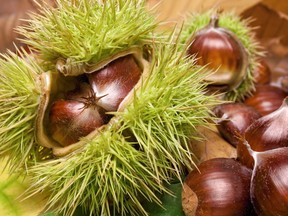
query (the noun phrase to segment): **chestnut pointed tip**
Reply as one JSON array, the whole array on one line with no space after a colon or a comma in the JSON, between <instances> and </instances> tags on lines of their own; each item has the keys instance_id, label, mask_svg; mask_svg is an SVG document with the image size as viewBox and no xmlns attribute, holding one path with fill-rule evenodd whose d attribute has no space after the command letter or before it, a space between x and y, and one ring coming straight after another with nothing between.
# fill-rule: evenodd
<instances>
[{"instance_id":1,"label":"chestnut pointed tip","mask_svg":"<svg viewBox=\"0 0 288 216\"><path fill-rule=\"evenodd\" d=\"M223 11L223 9L221 8L217 8L214 13L213 12L210 18L209 25L211 27L217 28L218 26L219 28L219 18L221 14Z\"/></svg>"},{"instance_id":2,"label":"chestnut pointed tip","mask_svg":"<svg viewBox=\"0 0 288 216\"><path fill-rule=\"evenodd\" d=\"M209 23L209 27L216 28L220 27L219 26L219 16L217 11L216 13L211 16L210 19Z\"/></svg>"}]
</instances>

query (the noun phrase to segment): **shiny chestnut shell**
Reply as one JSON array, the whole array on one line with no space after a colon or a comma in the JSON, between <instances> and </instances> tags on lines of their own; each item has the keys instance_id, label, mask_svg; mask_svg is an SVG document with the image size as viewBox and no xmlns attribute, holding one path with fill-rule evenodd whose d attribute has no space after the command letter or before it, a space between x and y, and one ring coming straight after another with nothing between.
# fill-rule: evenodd
<instances>
[{"instance_id":1,"label":"shiny chestnut shell","mask_svg":"<svg viewBox=\"0 0 288 216\"><path fill-rule=\"evenodd\" d=\"M247 54L243 46L237 37L231 32L227 29L222 28L218 26L218 16L212 16L210 22L207 27L200 30L190 39L190 43L187 50L187 56L196 56L196 60L198 65L206 66L213 71L207 78L207 81L214 85L227 86L231 89L239 86L246 74L248 63Z\"/></svg>"},{"instance_id":2,"label":"shiny chestnut shell","mask_svg":"<svg viewBox=\"0 0 288 216\"><path fill-rule=\"evenodd\" d=\"M127 95L133 88L140 78L142 72L136 62L133 55L128 55L124 57L121 57L110 63L107 66L100 70L92 73L87 74L89 81L94 92L99 96L106 95L97 101L100 106L109 112L117 111L120 104Z\"/></svg>"},{"instance_id":3,"label":"shiny chestnut shell","mask_svg":"<svg viewBox=\"0 0 288 216\"><path fill-rule=\"evenodd\" d=\"M87 76L87 74L103 69L107 65L115 60L125 56L133 55L138 64L141 69L141 77L145 77L148 76L149 70L149 62L143 58L143 54L141 50L136 49L132 49L124 52L111 57L111 59L103 61L98 64L89 66L89 68L84 70L82 74L74 74L70 76L61 73L56 71L50 71L46 73L41 74L39 78L39 83L41 86L41 95L38 110L36 121L35 136L37 141L41 146L52 149L55 156L64 156L80 148L87 143L82 139L77 142L70 145L64 147L51 138L48 130L49 126L49 110L53 102L53 101L57 100L65 95L69 92L73 91L82 80L83 76ZM91 139L96 136L110 124L113 124L114 121L117 121L117 117L112 117L108 124L105 124L91 132L84 138ZM130 91L126 97L122 100L118 107L116 111L121 111L133 100L134 92ZM141 78L132 89L138 89L141 85ZM69 97L71 98L71 94Z\"/></svg>"},{"instance_id":4,"label":"shiny chestnut shell","mask_svg":"<svg viewBox=\"0 0 288 216\"><path fill-rule=\"evenodd\" d=\"M256 164L254 168L251 186L251 198L255 209L258 215L273 216L279 215L283 216L288 214L288 147L284 147L259 153L256 152L255 156Z\"/></svg>"},{"instance_id":5,"label":"shiny chestnut shell","mask_svg":"<svg viewBox=\"0 0 288 216\"><path fill-rule=\"evenodd\" d=\"M79 141L79 137L84 137L97 128L98 128L105 124L105 111L99 107L93 105L87 108L85 103L74 100L66 100L60 99L53 103L49 113L49 121L51 137L56 141L62 146L66 146L70 145Z\"/></svg>"},{"instance_id":6,"label":"shiny chestnut shell","mask_svg":"<svg viewBox=\"0 0 288 216\"><path fill-rule=\"evenodd\" d=\"M237 145L237 156L241 163L251 168L254 166L254 160L249 152L245 143L247 142L253 151L262 152L273 149L284 147L288 147L288 96L283 101L281 106L275 111L269 114L258 119L247 128L244 135L244 140Z\"/></svg>"},{"instance_id":7,"label":"shiny chestnut shell","mask_svg":"<svg viewBox=\"0 0 288 216\"><path fill-rule=\"evenodd\" d=\"M267 84L265 85L257 85L253 94L249 97L244 100L245 104L255 108L262 116L266 115L278 109L281 105L284 99L287 95L287 93L280 88L276 86L272 86Z\"/></svg>"},{"instance_id":8,"label":"shiny chestnut shell","mask_svg":"<svg viewBox=\"0 0 288 216\"><path fill-rule=\"evenodd\" d=\"M253 73L254 80L255 84L269 84L271 82L271 78L272 74L270 68L264 59L261 59L258 64Z\"/></svg>"},{"instance_id":9,"label":"shiny chestnut shell","mask_svg":"<svg viewBox=\"0 0 288 216\"><path fill-rule=\"evenodd\" d=\"M215 115L220 120L217 120L217 125L216 125L219 132L228 142L234 146L237 146L240 141L242 140L246 129L257 119L261 117L261 115L252 107L248 106L243 103L237 102L239 103L228 103L219 105L214 108L213 111Z\"/></svg>"},{"instance_id":10,"label":"shiny chestnut shell","mask_svg":"<svg viewBox=\"0 0 288 216\"><path fill-rule=\"evenodd\" d=\"M196 169L189 173L185 180L185 182L189 188L193 191L195 200L196 206L193 208L195 213L190 215L201 216L208 216L212 215L219 216L244 216L253 215L254 210L250 201L250 193L249 193L252 170L245 167L233 158L215 158L202 162Z\"/></svg>"}]
</instances>

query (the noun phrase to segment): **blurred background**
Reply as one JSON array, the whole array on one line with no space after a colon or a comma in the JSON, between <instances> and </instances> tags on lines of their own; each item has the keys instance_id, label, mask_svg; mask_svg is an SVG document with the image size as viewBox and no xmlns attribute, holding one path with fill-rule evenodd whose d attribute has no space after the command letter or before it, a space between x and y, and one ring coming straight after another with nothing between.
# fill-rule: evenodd
<instances>
[{"instance_id":1,"label":"blurred background","mask_svg":"<svg viewBox=\"0 0 288 216\"><path fill-rule=\"evenodd\" d=\"M221 8L225 10L232 10L237 14L242 15L245 17L252 15L257 21L257 14L259 14L259 10L249 14L245 13L249 9L258 4L261 4L276 11L280 11L284 14L288 14L288 3L284 0L279 0L275 1L271 0L176 0L147 0L147 7L152 8L156 11L159 21L165 21L165 26L168 27L174 26L176 22L181 22L187 14L195 11L199 12L214 8ZM14 48L13 42L17 45L21 45L20 43L16 38L20 36L14 32L15 27L24 23L23 19L27 19L30 12L37 12L38 6L37 4L55 5L55 0L38 0L37 3L33 0L0 0L0 52L5 52L7 48L13 50ZM262 17L263 13L260 15L264 25L267 25L267 19ZM258 21L255 25L262 25Z\"/></svg>"},{"instance_id":2,"label":"blurred background","mask_svg":"<svg viewBox=\"0 0 288 216\"><path fill-rule=\"evenodd\" d=\"M260 0L240 0L236 1L228 0L176 0L147 0L147 6L151 8L157 5L156 11L159 16L159 20L164 20L168 22L167 25L170 26L177 21L183 20L184 15L188 12L192 11L196 11L206 10L210 8L217 7L221 7L234 10L238 13L249 7ZM13 42L17 45L21 45L19 41L15 39L19 36L14 32L15 27L24 23L23 19L28 18L28 12L37 12L38 5L32 0L0 0L0 6L1 4L0 13L0 52L5 52L7 48L13 50L14 50ZM53 5L54 1L52 0L45 0L43 1L49 5ZM39 3L44 4L39 1Z\"/></svg>"},{"instance_id":3,"label":"blurred background","mask_svg":"<svg viewBox=\"0 0 288 216\"><path fill-rule=\"evenodd\" d=\"M18 46L22 44L17 40L15 39L20 36L16 34L14 30L16 26L21 25L24 23L24 19L26 19L29 17L28 14L30 12L37 12L38 7L37 3L32 0L0 0L0 6L1 4L0 11L0 53L4 52L8 49L12 50L16 49L13 43ZM45 2L49 5L53 5L54 1L52 0L45 0ZM44 3L41 3L39 0L39 5Z\"/></svg>"}]
</instances>

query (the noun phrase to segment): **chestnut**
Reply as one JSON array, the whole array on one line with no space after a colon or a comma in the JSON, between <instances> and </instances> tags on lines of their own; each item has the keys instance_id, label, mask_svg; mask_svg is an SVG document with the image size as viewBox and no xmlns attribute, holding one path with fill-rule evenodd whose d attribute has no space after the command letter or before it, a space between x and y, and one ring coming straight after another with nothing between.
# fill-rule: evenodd
<instances>
[{"instance_id":1,"label":"chestnut","mask_svg":"<svg viewBox=\"0 0 288 216\"><path fill-rule=\"evenodd\" d=\"M237 102L239 103L227 103L216 106L213 111L216 117L220 119L217 120L217 125L216 125L219 132L229 143L235 147L237 146L239 142L241 142L242 138L244 135L245 130L257 119L261 117L261 115L252 107L248 106L243 103Z\"/></svg>"},{"instance_id":2,"label":"chestnut","mask_svg":"<svg viewBox=\"0 0 288 216\"><path fill-rule=\"evenodd\" d=\"M267 63L264 59L261 59L258 63L258 64L254 71L253 70L253 75L255 84L259 85L260 84L268 84L270 83L272 74L270 68Z\"/></svg>"},{"instance_id":3,"label":"chestnut","mask_svg":"<svg viewBox=\"0 0 288 216\"><path fill-rule=\"evenodd\" d=\"M254 161L251 155L248 151L245 144L247 142L253 151L261 152L272 149L284 147L288 147L288 97L286 97L283 101L281 106L275 111L269 114L258 119L253 123L249 126L245 132L244 137L245 140L237 145L237 156L241 163L251 168L253 167Z\"/></svg>"},{"instance_id":4,"label":"chestnut","mask_svg":"<svg viewBox=\"0 0 288 216\"><path fill-rule=\"evenodd\" d=\"M192 36L191 41L188 47L187 52L187 56L196 56L196 64L204 66L216 72L211 73L207 78L207 81L212 84L213 87L218 86L226 86L226 88L230 89L238 87L242 82L244 77L245 77L248 64L248 59L247 54L242 44L235 34L227 29L219 26L219 18L217 13L211 17L210 23L204 28L199 30Z\"/></svg>"},{"instance_id":5,"label":"chestnut","mask_svg":"<svg viewBox=\"0 0 288 216\"><path fill-rule=\"evenodd\" d=\"M91 132L105 124L107 117L103 109L97 105L97 97L93 94L86 98L81 98L78 100L67 100L61 99L54 101L51 107L49 114L49 119L50 133L53 139L58 142L62 146L67 146L76 142L82 137L84 137Z\"/></svg>"},{"instance_id":6,"label":"chestnut","mask_svg":"<svg viewBox=\"0 0 288 216\"><path fill-rule=\"evenodd\" d=\"M249 153L254 160L254 164L251 182L250 194L252 203L255 210L258 215L272 216L277 215L281 216L287 215L288 209L288 156L288 147L284 147L260 152L254 151L251 148L248 142L244 142L245 145Z\"/></svg>"},{"instance_id":7,"label":"chestnut","mask_svg":"<svg viewBox=\"0 0 288 216\"><path fill-rule=\"evenodd\" d=\"M256 162L253 172L253 176L251 184L251 197L254 208L258 215L277 215L281 216L287 215L288 211L288 151L288 147L280 148L258 153L254 153L254 157Z\"/></svg>"},{"instance_id":8,"label":"chestnut","mask_svg":"<svg viewBox=\"0 0 288 216\"><path fill-rule=\"evenodd\" d=\"M255 90L255 92L249 97L244 100L245 104L253 107L263 116L268 114L278 109L281 105L284 99L287 95L282 89L276 86L267 85L267 84L265 85L256 85Z\"/></svg>"},{"instance_id":9,"label":"chestnut","mask_svg":"<svg viewBox=\"0 0 288 216\"><path fill-rule=\"evenodd\" d=\"M107 95L98 101L98 105L108 111L117 111L119 105L139 80L142 73L141 69L132 55L128 55L115 60L102 69L89 74L87 74L90 83L92 87L96 94L100 96L103 95Z\"/></svg>"},{"instance_id":10,"label":"chestnut","mask_svg":"<svg viewBox=\"0 0 288 216\"><path fill-rule=\"evenodd\" d=\"M185 180L185 184L190 188L193 195L191 204L193 203L191 215L200 216L211 216L209 215L229 216L252 215L254 211L250 199L250 185L252 170L247 168L234 159L230 158L215 158L203 162L194 170L189 173Z\"/></svg>"}]
</instances>

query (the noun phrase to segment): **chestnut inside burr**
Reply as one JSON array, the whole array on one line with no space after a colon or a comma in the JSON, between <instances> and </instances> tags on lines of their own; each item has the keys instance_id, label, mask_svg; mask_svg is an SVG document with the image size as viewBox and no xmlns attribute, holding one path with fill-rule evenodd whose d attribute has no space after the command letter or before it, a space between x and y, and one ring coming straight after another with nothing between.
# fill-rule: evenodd
<instances>
[{"instance_id":1,"label":"chestnut inside burr","mask_svg":"<svg viewBox=\"0 0 288 216\"><path fill-rule=\"evenodd\" d=\"M51 148L58 147L56 148L66 147L76 143L80 142L82 137L86 137L94 131L99 130L110 121L113 116L113 112L117 112L122 102L139 81L144 69L142 64L137 59L134 54L128 54L113 60L103 67L95 71L90 71L77 76L66 76L58 72L51 73L45 77L47 90L42 99L44 104L42 108L45 109L38 119L43 128L38 130L38 134L36 134L40 144L46 147Z\"/></svg>"},{"instance_id":2,"label":"chestnut inside burr","mask_svg":"<svg viewBox=\"0 0 288 216\"><path fill-rule=\"evenodd\" d=\"M216 86L223 88L225 90L234 88L239 86L242 80L246 73L248 64L247 54L243 46L237 37L231 32L226 29L222 28L218 26L218 16L212 16L209 24L204 28L200 30L190 39L190 43L187 50L187 56L196 56L196 61L198 65L205 66L213 71L206 79L207 81L211 83L213 88Z\"/></svg>"}]
</instances>

